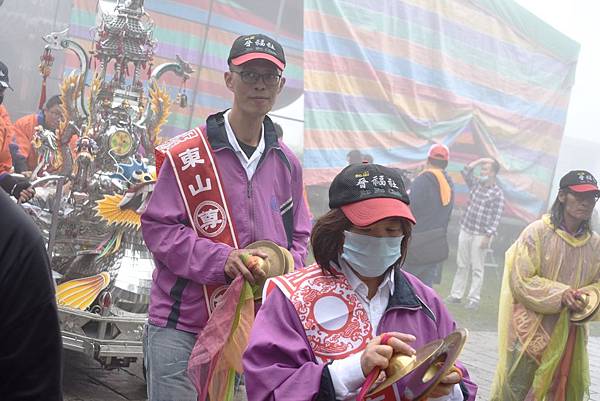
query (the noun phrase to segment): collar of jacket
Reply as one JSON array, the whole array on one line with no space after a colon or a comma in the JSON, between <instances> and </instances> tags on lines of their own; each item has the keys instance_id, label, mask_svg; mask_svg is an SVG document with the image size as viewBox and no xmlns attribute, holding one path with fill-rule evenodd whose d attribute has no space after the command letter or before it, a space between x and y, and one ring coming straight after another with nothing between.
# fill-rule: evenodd
<instances>
[{"instance_id":1,"label":"collar of jacket","mask_svg":"<svg viewBox=\"0 0 600 401\"><path fill-rule=\"evenodd\" d=\"M395 286L393 295L391 296L386 310L389 310L393 308L410 309L416 310L421 308L425 314L434 321L436 321L435 315L422 299L415 294L414 289L400 269L397 266L394 270L394 284Z\"/></svg>"},{"instance_id":2,"label":"collar of jacket","mask_svg":"<svg viewBox=\"0 0 600 401\"><path fill-rule=\"evenodd\" d=\"M230 148L233 152L233 148L228 140L225 125L224 115L227 110L208 116L206 123L207 135L210 144L213 150L216 151L223 148ZM263 122L264 128L264 133L265 149L263 156L267 154L267 151L271 148L281 149L280 147L272 120L266 115Z\"/></svg>"}]
</instances>

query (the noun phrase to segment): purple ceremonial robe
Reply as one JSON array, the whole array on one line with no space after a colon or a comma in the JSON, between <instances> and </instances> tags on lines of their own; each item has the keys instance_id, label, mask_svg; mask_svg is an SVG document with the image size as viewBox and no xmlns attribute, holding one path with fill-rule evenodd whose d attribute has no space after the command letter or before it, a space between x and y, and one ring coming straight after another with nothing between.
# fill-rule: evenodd
<instances>
[{"instance_id":1,"label":"purple ceremonial robe","mask_svg":"<svg viewBox=\"0 0 600 401\"><path fill-rule=\"evenodd\" d=\"M279 288L275 288L264 302L255 320L248 347L243 357L245 380L248 401L313 401L320 395L319 400L335 400L334 394L324 390L322 379L326 365L318 363L307 339L303 326L293 305ZM443 302L435 292L410 274L403 272L396 272L394 293L377 329L377 335L387 332L396 331L414 335L417 340L411 346L418 348L431 341L445 337L456 329L456 325ZM476 397L477 385L470 381L468 373L462 364L456 363L465 376L460 386L468 401L474 401ZM402 381L396 383L401 395L403 391Z\"/></svg>"}]
</instances>

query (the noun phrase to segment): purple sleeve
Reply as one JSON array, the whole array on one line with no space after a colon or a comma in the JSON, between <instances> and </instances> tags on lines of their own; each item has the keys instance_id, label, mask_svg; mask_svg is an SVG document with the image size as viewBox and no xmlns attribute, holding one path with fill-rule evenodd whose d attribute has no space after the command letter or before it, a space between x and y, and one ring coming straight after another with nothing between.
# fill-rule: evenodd
<instances>
[{"instance_id":1,"label":"purple sleeve","mask_svg":"<svg viewBox=\"0 0 600 401\"><path fill-rule=\"evenodd\" d=\"M189 223L183 200L181 196L172 166L167 158L161 168L160 173L148 206L141 219L141 227L144 240L157 262L177 276L202 284L209 284L213 285L226 283L226 277L224 271L225 262L233 248L225 244L199 237Z\"/></svg>"},{"instance_id":2,"label":"purple sleeve","mask_svg":"<svg viewBox=\"0 0 600 401\"><path fill-rule=\"evenodd\" d=\"M447 336L456 329L456 324L446 307L439 297L434 298L435 309L437 310L438 324L438 334L439 338L443 338ZM460 385L463 392L466 390L468 394L466 401L475 401L478 386L470 380L469 374L465 366L458 360L455 365L462 371L463 379Z\"/></svg>"},{"instance_id":3,"label":"purple sleeve","mask_svg":"<svg viewBox=\"0 0 600 401\"><path fill-rule=\"evenodd\" d=\"M250 337L248 347L243 357L244 372L248 401L306 401L315 399L319 393L323 372L325 365L317 363L311 348L308 343L302 326L292 304L285 297L279 289L275 288L268 297L258 313Z\"/></svg>"},{"instance_id":4,"label":"purple sleeve","mask_svg":"<svg viewBox=\"0 0 600 401\"><path fill-rule=\"evenodd\" d=\"M292 159L292 186L294 230L292 241L292 247L290 251L294 258L295 268L301 268L305 266L304 262L308 252L308 244L311 228L311 223L307 205L305 200L303 182L302 169L298 160L295 156Z\"/></svg>"}]
</instances>

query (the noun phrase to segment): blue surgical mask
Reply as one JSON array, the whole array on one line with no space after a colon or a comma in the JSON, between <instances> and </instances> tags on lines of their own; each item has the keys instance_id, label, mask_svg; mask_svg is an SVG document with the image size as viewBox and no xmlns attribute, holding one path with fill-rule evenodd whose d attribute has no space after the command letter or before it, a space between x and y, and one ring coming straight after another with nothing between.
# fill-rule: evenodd
<instances>
[{"instance_id":1,"label":"blue surgical mask","mask_svg":"<svg viewBox=\"0 0 600 401\"><path fill-rule=\"evenodd\" d=\"M353 269L361 275L365 277L380 277L392 265L401 257L401 243L404 236L392 237L377 237L355 233L348 231L344 231L345 238L341 257L350 264Z\"/></svg>"}]
</instances>

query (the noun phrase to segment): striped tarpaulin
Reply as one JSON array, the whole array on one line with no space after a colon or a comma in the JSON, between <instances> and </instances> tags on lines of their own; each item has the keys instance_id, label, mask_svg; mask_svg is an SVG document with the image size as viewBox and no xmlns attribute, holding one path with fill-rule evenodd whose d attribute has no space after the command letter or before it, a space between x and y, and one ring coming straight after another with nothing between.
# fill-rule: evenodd
<instances>
[{"instance_id":1,"label":"striped tarpaulin","mask_svg":"<svg viewBox=\"0 0 600 401\"><path fill-rule=\"evenodd\" d=\"M502 165L499 181L505 192L508 214L530 222L545 209L566 119L570 93L574 78L579 46L510 0L306 0L304 17L305 117L304 166L307 185L325 185L347 164L346 154L355 148L374 157L374 162L402 168L413 168L424 162L429 146L436 141L449 145L451 153L450 170L457 184L459 202L465 201L466 189L458 171L468 162L482 156L495 157Z\"/></svg>"}]
</instances>

